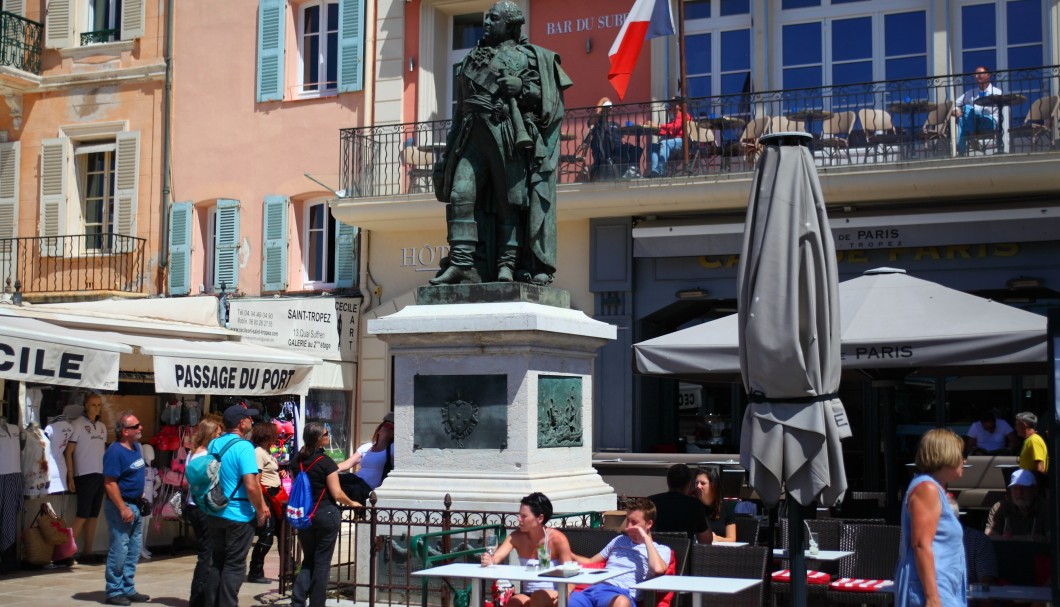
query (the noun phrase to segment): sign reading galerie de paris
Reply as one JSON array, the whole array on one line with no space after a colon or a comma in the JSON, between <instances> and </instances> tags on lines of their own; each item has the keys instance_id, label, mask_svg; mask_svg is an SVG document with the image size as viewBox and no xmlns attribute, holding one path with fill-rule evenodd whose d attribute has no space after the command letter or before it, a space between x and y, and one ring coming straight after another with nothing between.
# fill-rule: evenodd
<instances>
[{"instance_id":1,"label":"sign reading galerie de paris","mask_svg":"<svg viewBox=\"0 0 1060 607\"><path fill-rule=\"evenodd\" d=\"M229 328L244 335L245 341L311 355L326 360L356 361L360 298L313 297L309 298L274 298L262 299L250 298L229 300Z\"/></svg>"}]
</instances>

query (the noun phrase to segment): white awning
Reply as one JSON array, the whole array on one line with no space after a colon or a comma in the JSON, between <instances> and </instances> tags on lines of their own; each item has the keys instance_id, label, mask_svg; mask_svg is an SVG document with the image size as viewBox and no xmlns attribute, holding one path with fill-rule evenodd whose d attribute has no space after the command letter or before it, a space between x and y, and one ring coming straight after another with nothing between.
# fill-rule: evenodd
<instances>
[{"instance_id":1,"label":"white awning","mask_svg":"<svg viewBox=\"0 0 1060 607\"><path fill-rule=\"evenodd\" d=\"M35 319L0 315L0 378L26 382L73 386L103 390L115 390L118 386L120 353L132 353L132 348L126 344L99 339L95 332L65 328Z\"/></svg>"}]
</instances>

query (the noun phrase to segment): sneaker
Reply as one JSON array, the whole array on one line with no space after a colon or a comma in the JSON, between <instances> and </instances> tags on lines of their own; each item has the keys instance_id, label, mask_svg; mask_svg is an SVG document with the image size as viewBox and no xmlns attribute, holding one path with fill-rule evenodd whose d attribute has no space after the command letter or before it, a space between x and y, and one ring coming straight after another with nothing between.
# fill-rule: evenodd
<instances>
[{"instance_id":1,"label":"sneaker","mask_svg":"<svg viewBox=\"0 0 1060 607\"><path fill-rule=\"evenodd\" d=\"M130 602L145 603L150 601L150 597L147 595L138 592L133 594L124 596L128 600L127 605Z\"/></svg>"},{"instance_id":2,"label":"sneaker","mask_svg":"<svg viewBox=\"0 0 1060 607\"><path fill-rule=\"evenodd\" d=\"M130 599L124 596L117 595L113 596L107 597L105 603L110 605L129 606L131 603Z\"/></svg>"},{"instance_id":3,"label":"sneaker","mask_svg":"<svg viewBox=\"0 0 1060 607\"><path fill-rule=\"evenodd\" d=\"M632 179L639 178L640 174L638 170L634 167L630 167L630 168L626 170L623 176L624 179Z\"/></svg>"},{"instance_id":4,"label":"sneaker","mask_svg":"<svg viewBox=\"0 0 1060 607\"><path fill-rule=\"evenodd\" d=\"M247 581L248 583L263 584L268 584L272 583L272 579L262 576L248 576Z\"/></svg>"}]
</instances>

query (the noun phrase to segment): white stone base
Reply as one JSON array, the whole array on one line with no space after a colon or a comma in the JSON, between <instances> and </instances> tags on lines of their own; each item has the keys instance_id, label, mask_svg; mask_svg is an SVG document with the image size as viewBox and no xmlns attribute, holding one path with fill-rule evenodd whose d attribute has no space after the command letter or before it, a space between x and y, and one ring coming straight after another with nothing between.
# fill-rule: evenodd
<instances>
[{"instance_id":1,"label":"white stone base","mask_svg":"<svg viewBox=\"0 0 1060 607\"><path fill-rule=\"evenodd\" d=\"M583 312L522 302L507 304L461 304L410 306L393 315L368 322L368 331L387 342L394 360L393 371L395 414L395 468L376 492L381 507L443 509L446 494L450 496L453 510L517 511L520 498L538 490L550 498L555 512L599 511L615 509L616 495L592 467L592 366L597 348L616 336L616 327L589 318ZM501 375L507 376L507 446L498 449L414 448L414 382L417 375ZM541 375L577 377L582 378L582 446L537 448L538 380Z\"/></svg>"}]
</instances>

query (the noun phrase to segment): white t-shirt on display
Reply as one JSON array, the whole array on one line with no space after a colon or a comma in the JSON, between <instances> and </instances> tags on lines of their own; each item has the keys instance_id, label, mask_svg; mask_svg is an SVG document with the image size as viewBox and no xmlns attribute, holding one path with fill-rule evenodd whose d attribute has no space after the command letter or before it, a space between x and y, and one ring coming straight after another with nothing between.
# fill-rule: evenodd
<instances>
[{"instance_id":1,"label":"white t-shirt on display","mask_svg":"<svg viewBox=\"0 0 1060 607\"><path fill-rule=\"evenodd\" d=\"M1006 435L1015 431L1004 419L997 419L994 432L987 432L979 421L974 422L970 427L968 431L968 436L976 439L977 448L987 451L994 451L1005 448L1007 445Z\"/></svg>"},{"instance_id":2,"label":"white t-shirt on display","mask_svg":"<svg viewBox=\"0 0 1060 607\"><path fill-rule=\"evenodd\" d=\"M17 425L6 423L0 424L0 475L13 474L17 473L21 474L21 455L20 432Z\"/></svg>"},{"instance_id":3,"label":"white t-shirt on display","mask_svg":"<svg viewBox=\"0 0 1060 607\"><path fill-rule=\"evenodd\" d=\"M73 454L74 471L75 477L90 474L103 474L103 458L106 448L107 429L105 425L100 421L93 422L84 417L71 422L74 431L68 442L77 444Z\"/></svg>"},{"instance_id":4,"label":"white t-shirt on display","mask_svg":"<svg viewBox=\"0 0 1060 607\"><path fill-rule=\"evenodd\" d=\"M73 427L67 420L63 419L50 423L44 431L49 440L49 450L47 454L49 477L49 493L62 493L67 490L66 483L67 468L64 452L67 444L73 432Z\"/></svg>"}]
</instances>

